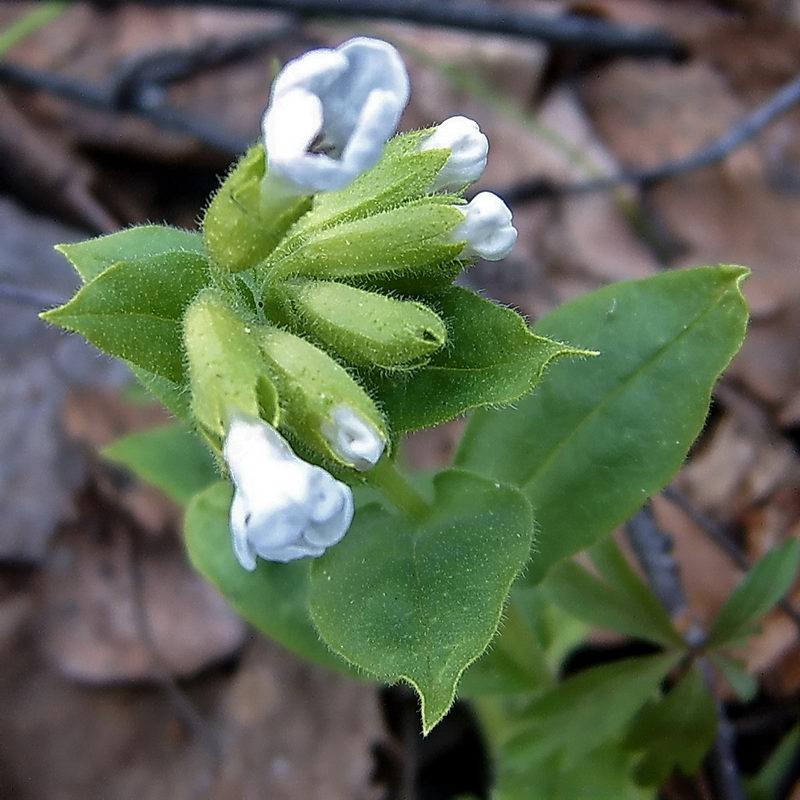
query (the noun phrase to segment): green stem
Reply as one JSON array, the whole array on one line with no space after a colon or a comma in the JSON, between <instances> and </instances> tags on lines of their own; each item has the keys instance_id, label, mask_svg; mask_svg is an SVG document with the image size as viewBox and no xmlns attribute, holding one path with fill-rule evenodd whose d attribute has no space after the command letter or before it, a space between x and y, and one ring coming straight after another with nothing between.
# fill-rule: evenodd
<instances>
[{"instance_id":1,"label":"green stem","mask_svg":"<svg viewBox=\"0 0 800 800\"><path fill-rule=\"evenodd\" d=\"M407 477L398 468L396 464L388 459L384 459L367 474L368 483L375 488L382 492L388 501L400 511L415 519L422 519L432 510L432 506L421 493L416 490Z\"/></svg>"},{"instance_id":2,"label":"green stem","mask_svg":"<svg viewBox=\"0 0 800 800\"><path fill-rule=\"evenodd\" d=\"M14 46L59 17L67 8L68 2L50 2L28 13L8 26L4 31L0 31L0 56L1 58Z\"/></svg>"}]
</instances>

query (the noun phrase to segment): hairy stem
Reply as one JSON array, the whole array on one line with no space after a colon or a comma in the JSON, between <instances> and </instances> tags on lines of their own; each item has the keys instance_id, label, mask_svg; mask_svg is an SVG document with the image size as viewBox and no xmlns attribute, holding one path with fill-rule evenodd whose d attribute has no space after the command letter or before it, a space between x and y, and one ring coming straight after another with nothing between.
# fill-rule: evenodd
<instances>
[{"instance_id":1,"label":"hairy stem","mask_svg":"<svg viewBox=\"0 0 800 800\"><path fill-rule=\"evenodd\" d=\"M367 478L369 484L374 488L380 491L393 506L403 513L415 519L422 519L432 510L432 506L428 501L411 483L408 477L402 473L395 463L388 459L384 459L368 473Z\"/></svg>"}]
</instances>

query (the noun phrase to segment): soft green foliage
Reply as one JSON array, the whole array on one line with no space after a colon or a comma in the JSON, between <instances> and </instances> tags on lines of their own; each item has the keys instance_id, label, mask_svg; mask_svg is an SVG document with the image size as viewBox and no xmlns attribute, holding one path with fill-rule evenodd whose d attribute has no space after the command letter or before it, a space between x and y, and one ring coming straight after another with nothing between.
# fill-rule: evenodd
<instances>
[{"instance_id":1,"label":"soft green foliage","mask_svg":"<svg viewBox=\"0 0 800 800\"><path fill-rule=\"evenodd\" d=\"M232 418L239 414L255 418L260 416L276 427L279 419L277 391L268 376L259 347L257 325L246 325L230 305L225 295L216 290L204 290L193 302L185 314L184 327L184 341L188 359L192 391L192 407L196 420L204 430L221 440Z\"/></svg>"},{"instance_id":2,"label":"soft green foliage","mask_svg":"<svg viewBox=\"0 0 800 800\"><path fill-rule=\"evenodd\" d=\"M781 546L772 550L763 556L741 582L716 617L708 634L708 646L713 647L732 642L748 634L759 618L774 606L789 589L797 576L800 559L800 540L792 539Z\"/></svg>"},{"instance_id":3,"label":"soft green foliage","mask_svg":"<svg viewBox=\"0 0 800 800\"><path fill-rule=\"evenodd\" d=\"M252 146L231 171L214 196L205 214L203 224L203 238L209 254L216 265L227 271L236 272L253 267L271 252L291 225L310 205L310 198L296 198L291 203L273 205L268 197L262 197L262 183L266 172L264 147L257 144Z\"/></svg>"},{"instance_id":4,"label":"soft green foliage","mask_svg":"<svg viewBox=\"0 0 800 800\"><path fill-rule=\"evenodd\" d=\"M176 383L181 383L183 375L182 314L193 298L208 281L207 260L201 255L187 251L170 251L154 256L137 257L116 262L87 283L69 302L42 315L45 320L81 334L99 348Z\"/></svg>"},{"instance_id":5,"label":"soft green foliage","mask_svg":"<svg viewBox=\"0 0 800 800\"><path fill-rule=\"evenodd\" d=\"M541 387L509 410L478 411L465 433L456 463L495 479L519 485L534 506L540 529L537 554L525 575L529 581L539 581L553 564L598 540L631 515L648 497L662 488L680 466L706 417L712 385L738 348L744 335L747 313L739 285L747 273L742 267L720 266L670 272L647 279L609 286L562 306L535 326L536 333L564 341L573 341L601 352L597 359L559 364Z\"/></svg>"},{"instance_id":6,"label":"soft green foliage","mask_svg":"<svg viewBox=\"0 0 800 800\"><path fill-rule=\"evenodd\" d=\"M161 225L146 225L128 229L82 242L57 245L56 249L64 255L74 267L84 283L88 283L116 262L129 260L132 256L138 258L163 255L175 252L189 252L202 255L204 251L202 237L198 233Z\"/></svg>"},{"instance_id":7,"label":"soft green foliage","mask_svg":"<svg viewBox=\"0 0 800 800\"><path fill-rule=\"evenodd\" d=\"M538 763L527 765L509 765L503 757L503 753L499 753L499 773L492 800L562 800L573 800L593 798L600 800L654 800L654 793L635 784L631 777L631 756L617 745L606 745L565 766L563 757L550 758L546 764Z\"/></svg>"},{"instance_id":8,"label":"soft green foliage","mask_svg":"<svg viewBox=\"0 0 800 800\"><path fill-rule=\"evenodd\" d=\"M591 559L601 576L597 577L573 561L564 562L552 570L544 584L548 596L558 605L576 617L591 625L616 631L625 635L646 639L665 646L682 648L684 644L682 637L675 629L665 609L647 586L629 565L613 540L610 538L591 549Z\"/></svg>"},{"instance_id":9,"label":"soft green foliage","mask_svg":"<svg viewBox=\"0 0 800 800\"><path fill-rule=\"evenodd\" d=\"M178 419L184 421L188 426L192 424L190 404L190 396L185 386L174 382L134 365L130 365L132 372L139 382L168 410Z\"/></svg>"},{"instance_id":10,"label":"soft green foliage","mask_svg":"<svg viewBox=\"0 0 800 800\"><path fill-rule=\"evenodd\" d=\"M376 504L361 509L345 539L312 564L311 611L319 633L332 648L350 662L388 682L404 681L413 685L421 697L423 732L428 732L448 710L454 698L457 682L464 669L483 652L496 630L509 587L527 559L532 529L531 509L518 491L460 471L443 472L435 477L435 500L428 514L420 520L391 514Z\"/></svg>"},{"instance_id":11,"label":"soft green foliage","mask_svg":"<svg viewBox=\"0 0 800 800\"><path fill-rule=\"evenodd\" d=\"M748 673L745 665L735 659L720 652L711 653L711 660L740 699L745 702L752 700L758 692L758 681Z\"/></svg>"},{"instance_id":12,"label":"soft green foliage","mask_svg":"<svg viewBox=\"0 0 800 800\"><path fill-rule=\"evenodd\" d=\"M530 766L559 754L565 759L564 766L568 767L600 746L621 737L627 725L656 691L680 656L673 654L658 654L618 661L589 669L568 678L557 686L536 697L522 714L516 733L506 746L506 756L511 763Z\"/></svg>"},{"instance_id":13,"label":"soft green foliage","mask_svg":"<svg viewBox=\"0 0 800 800\"><path fill-rule=\"evenodd\" d=\"M308 604L310 559L302 559L285 565L260 561L253 573L243 570L235 558L231 547L228 517L232 491L229 483L217 482L196 496L188 507L185 520L185 534L188 553L194 567L219 588L234 608L261 631L290 650L315 662L341 670L348 670L347 665L332 653L320 639L310 619Z\"/></svg>"},{"instance_id":14,"label":"soft green foliage","mask_svg":"<svg viewBox=\"0 0 800 800\"><path fill-rule=\"evenodd\" d=\"M644 707L632 724L626 738L626 745L633 751L642 752L635 770L636 780L644 785L657 787L663 784L676 765L686 776L694 775L715 738L717 727L716 704L707 689L699 668L694 665L665 697Z\"/></svg>"},{"instance_id":15,"label":"soft green foliage","mask_svg":"<svg viewBox=\"0 0 800 800\"><path fill-rule=\"evenodd\" d=\"M512 402L531 390L541 379L546 368L551 362L564 356L581 356L589 353L531 333L517 313L459 287L452 288L424 299L446 323L448 330L448 345L438 352L421 368L407 374L371 377L369 381L396 433L437 425L476 407ZM507 482L515 482L507 474Z\"/></svg>"},{"instance_id":16,"label":"soft green foliage","mask_svg":"<svg viewBox=\"0 0 800 800\"><path fill-rule=\"evenodd\" d=\"M774 800L778 795L778 790L800 746L800 725L796 725L783 739L759 772L753 777L746 781L745 787L748 800Z\"/></svg>"},{"instance_id":17,"label":"soft green foliage","mask_svg":"<svg viewBox=\"0 0 800 800\"><path fill-rule=\"evenodd\" d=\"M348 466L332 447L329 434L332 414L337 407L346 406L356 412L387 439L382 416L369 396L345 369L323 351L302 338L276 328L260 328L257 334L261 350L267 361L267 370L277 386L281 405L281 425L289 434L317 451L323 459Z\"/></svg>"},{"instance_id":18,"label":"soft green foliage","mask_svg":"<svg viewBox=\"0 0 800 800\"><path fill-rule=\"evenodd\" d=\"M284 283L274 291L271 301L277 305L281 320L296 332L306 329L313 338L333 354L355 366L391 370L409 368L425 363L432 354L443 346L447 338L447 330L441 319L431 310L419 302L398 299L335 282L298 280Z\"/></svg>"},{"instance_id":19,"label":"soft green foliage","mask_svg":"<svg viewBox=\"0 0 800 800\"><path fill-rule=\"evenodd\" d=\"M219 476L214 460L207 448L196 435L190 432L182 425L175 423L124 436L102 450L103 456L130 469L137 477L158 487L177 503L185 506L194 495L217 480Z\"/></svg>"}]
</instances>

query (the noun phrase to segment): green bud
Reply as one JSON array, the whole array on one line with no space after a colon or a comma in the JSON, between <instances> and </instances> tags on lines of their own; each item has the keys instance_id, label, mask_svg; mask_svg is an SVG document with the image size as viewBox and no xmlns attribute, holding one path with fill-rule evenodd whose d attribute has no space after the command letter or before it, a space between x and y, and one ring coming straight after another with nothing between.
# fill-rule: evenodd
<instances>
[{"instance_id":1,"label":"green bud","mask_svg":"<svg viewBox=\"0 0 800 800\"><path fill-rule=\"evenodd\" d=\"M310 207L311 199L307 197L264 197L262 190L266 167L264 148L260 143L250 148L234 167L220 187L207 209L203 223L204 243L214 262L224 270L236 272L253 267L270 254L292 224Z\"/></svg>"},{"instance_id":2,"label":"green bud","mask_svg":"<svg viewBox=\"0 0 800 800\"><path fill-rule=\"evenodd\" d=\"M278 307L281 319L298 332L306 331L329 351L356 366L401 369L420 365L445 344L448 332L441 319L431 310L419 302L400 300L338 283L306 280L297 280L273 287L271 298Z\"/></svg>"},{"instance_id":3,"label":"green bud","mask_svg":"<svg viewBox=\"0 0 800 800\"><path fill-rule=\"evenodd\" d=\"M201 292L187 309L184 320L184 341L188 358L193 412L202 429L217 446L224 437L232 417L240 413L262 418L274 426L278 424L278 394L267 373L265 362L258 343L258 327L248 323L237 314L222 293L212 288Z\"/></svg>"},{"instance_id":4,"label":"green bud","mask_svg":"<svg viewBox=\"0 0 800 800\"><path fill-rule=\"evenodd\" d=\"M342 223L310 234L299 249L284 256L270 259L262 266L262 276L269 283L286 277L300 276L342 280L353 283L374 286L403 277L411 277L420 272L430 273L440 266L446 274L445 286L453 276L450 268L464 248L464 242L453 242L452 233L464 220L464 215L456 206L458 197L432 196L413 203L351 222Z\"/></svg>"},{"instance_id":5,"label":"green bud","mask_svg":"<svg viewBox=\"0 0 800 800\"><path fill-rule=\"evenodd\" d=\"M380 412L364 390L343 367L321 350L298 336L276 328L262 328L259 340L281 399L282 424L294 437L328 460L361 470L369 469L378 461L389 438Z\"/></svg>"}]
</instances>

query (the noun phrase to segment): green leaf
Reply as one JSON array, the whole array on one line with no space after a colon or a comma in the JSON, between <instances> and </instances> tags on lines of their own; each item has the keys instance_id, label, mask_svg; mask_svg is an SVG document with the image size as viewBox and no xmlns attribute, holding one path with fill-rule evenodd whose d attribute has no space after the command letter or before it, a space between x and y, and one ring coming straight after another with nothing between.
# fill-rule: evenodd
<instances>
[{"instance_id":1,"label":"green leaf","mask_svg":"<svg viewBox=\"0 0 800 800\"><path fill-rule=\"evenodd\" d=\"M512 402L535 387L549 363L563 356L588 355L582 351L534 334L529 330L521 316L512 310L498 305L460 287L452 287L442 293L424 298L425 303L436 311L449 327L447 345L432 356L426 365L408 374L371 375L368 379L395 431L404 432L437 425L476 407Z\"/></svg>"},{"instance_id":2,"label":"green leaf","mask_svg":"<svg viewBox=\"0 0 800 800\"><path fill-rule=\"evenodd\" d=\"M533 765L562 752L567 760L567 766L604 744L622 735L623 730L642 707L653 695L668 672L680 657L676 654L658 654L623 660L589 669L568 678L558 686L534 699L526 712L520 729L507 746L507 756L513 763Z\"/></svg>"},{"instance_id":3,"label":"green leaf","mask_svg":"<svg viewBox=\"0 0 800 800\"><path fill-rule=\"evenodd\" d=\"M491 797L495 800L655 800L654 793L636 785L631 778L632 771L631 756L616 744L607 744L578 760L565 765L564 757L556 757L530 765L517 765L514 769L504 765L501 757L497 784Z\"/></svg>"},{"instance_id":4,"label":"green leaf","mask_svg":"<svg viewBox=\"0 0 800 800\"><path fill-rule=\"evenodd\" d=\"M574 562L566 561L551 571L543 585L551 600L577 618L591 625L619 632L625 635L648 640L671 647L682 647L685 643L674 629L667 614L643 582L636 598L628 594L619 586L595 576Z\"/></svg>"},{"instance_id":5,"label":"green leaf","mask_svg":"<svg viewBox=\"0 0 800 800\"><path fill-rule=\"evenodd\" d=\"M168 410L178 419L191 425L190 396L186 387L155 374L135 365L129 365L133 374L142 385Z\"/></svg>"},{"instance_id":6,"label":"green leaf","mask_svg":"<svg viewBox=\"0 0 800 800\"><path fill-rule=\"evenodd\" d=\"M308 603L310 559L300 559L283 565L259 559L254 573L244 570L234 556L228 522L232 491L229 484L219 481L194 497L187 510L185 521L185 538L190 559L195 568L218 588L235 610L262 632L299 656L331 668L355 674L345 663L331 652L320 639L310 619Z\"/></svg>"},{"instance_id":7,"label":"green leaf","mask_svg":"<svg viewBox=\"0 0 800 800\"><path fill-rule=\"evenodd\" d=\"M748 800L774 800L778 795L778 790L792 764L800 745L800 725L797 725L784 737L757 775L745 780L745 789Z\"/></svg>"},{"instance_id":8,"label":"green leaf","mask_svg":"<svg viewBox=\"0 0 800 800\"><path fill-rule=\"evenodd\" d=\"M173 251L158 255L117 262L88 283L66 304L40 315L47 321L81 334L98 348L176 383L182 383L183 358L181 319L186 306L208 281L207 259L197 253Z\"/></svg>"},{"instance_id":9,"label":"green leaf","mask_svg":"<svg viewBox=\"0 0 800 800\"><path fill-rule=\"evenodd\" d=\"M213 457L197 436L179 424L170 424L125 436L103 449L103 456L130 469L137 477L159 488L178 504L185 505L190 501L193 495L218 479L218 474Z\"/></svg>"},{"instance_id":10,"label":"green leaf","mask_svg":"<svg viewBox=\"0 0 800 800\"><path fill-rule=\"evenodd\" d=\"M55 249L60 252L69 260L85 283L90 282L115 263L150 256L155 256L173 252L188 252L202 255L204 252L202 238L199 233L161 225L144 225L123 230L118 232L77 243L56 245Z\"/></svg>"},{"instance_id":11,"label":"green leaf","mask_svg":"<svg viewBox=\"0 0 800 800\"><path fill-rule=\"evenodd\" d=\"M525 574L528 581L539 581L552 565L598 540L634 513L648 497L661 489L678 469L704 423L713 384L742 342L748 315L739 285L748 272L741 267L725 266L667 272L647 279L609 286L562 306L535 326L536 333L600 350L601 355L592 361L559 364L537 390L509 410L477 411L466 430L456 464L489 477L520 486L536 510L539 532L536 555Z\"/></svg>"},{"instance_id":12,"label":"green leaf","mask_svg":"<svg viewBox=\"0 0 800 800\"><path fill-rule=\"evenodd\" d=\"M698 668L694 665L665 697L645 707L634 721L626 737L626 746L635 751L643 751L634 774L641 785L659 787L666 781L675 766L687 777L695 774L707 752L713 744L717 728L717 716L715 703L708 691Z\"/></svg>"},{"instance_id":13,"label":"green leaf","mask_svg":"<svg viewBox=\"0 0 800 800\"><path fill-rule=\"evenodd\" d=\"M461 471L447 471L434 477L435 504L421 521L391 514L376 504L359 510L348 535L314 563L311 575L311 613L323 639L346 660L388 682L406 681L415 687L421 698L423 731L428 733L446 713L453 701L458 680L465 668L483 652L496 630L510 585L527 559L531 540L532 520L529 505L517 491Z\"/></svg>"},{"instance_id":14,"label":"green leaf","mask_svg":"<svg viewBox=\"0 0 800 800\"><path fill-rule=\"evenodd\" d=\"M710 654L711 660L720 671L740 700L747 702L752 701L758 692L758 682L756 678L748 673L744 664L719 652Z\"/></svg>"},{"instance_id":15,"label":"green leaf","mask_svg":"<svg viewBox=\"0 0 800 800\"><path fill-rule=\"evenodd\" d=\"M761 558L744 578L725 604L715 619L708 634L708 647L716 647L731 642L747 634L752 626L783 597L795 580L800 562L800 540L794 539L768 552Z\"/></svg>"}]
</instances>

